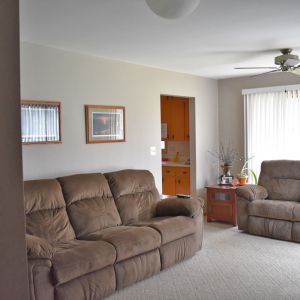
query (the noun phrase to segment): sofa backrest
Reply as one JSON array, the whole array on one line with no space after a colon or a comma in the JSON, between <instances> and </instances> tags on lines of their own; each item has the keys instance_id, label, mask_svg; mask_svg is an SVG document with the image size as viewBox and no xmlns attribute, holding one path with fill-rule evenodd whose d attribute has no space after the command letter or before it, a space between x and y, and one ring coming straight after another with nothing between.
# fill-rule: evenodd
<instances>
[{"instance_id":1,"label":"sofa backrest","mask_svg":"<svg viewBox=\"0 0 300 300\"><path fill-rule=\"evenodd\" d=\"M300 201L300 161L288 160L275 160L271 161L266 161L262 162L260 175L258 183L266 188L268 192L268 198L277 200Z\"/></svg>"},{"instance_id":2,"label":"sofa backrest","mask_svg":"<svg viewBox=\"0 0 300 300\"><path fill-rule=\"evenodd\" d=\"M70 222L66 211L66 207L61 188L57 180L53 179L47 180L33 180L24 182L24 199L26 218L26 233L34 235L43 238L52 243L60 241L67 241L75 238L75 234Z\"/></svg>"},{"instance_id":3,"label":"sofa backrest","mask_svg":"<svg viewBox=\"0 0 300 300\"><path fill-rule=\"evenodd\" d=\"M112 172L104 174L107 179L118 209L123 224L126 225L141 220L146 220L152 218L155 214L156 204L160 197L155 185L154 177L151 172L144 170L120 170L122 171Z\"/></svg>"},{"instance_id":4,"label":"sofa backrest","mask_svg":"<svg viewBox=\"0 0 300 300\"><path fill-rule=\"evenodd\" d=\"M91 233L93 233L105 228L120 225L121 221L120 216L118 212L111 192L104 174L97 173L99 174L80 174L58 178L62 188L63 193L67 206L67 211L72 225L75 231L76 237L81 238Z\"/></svg>"}]
</instances>

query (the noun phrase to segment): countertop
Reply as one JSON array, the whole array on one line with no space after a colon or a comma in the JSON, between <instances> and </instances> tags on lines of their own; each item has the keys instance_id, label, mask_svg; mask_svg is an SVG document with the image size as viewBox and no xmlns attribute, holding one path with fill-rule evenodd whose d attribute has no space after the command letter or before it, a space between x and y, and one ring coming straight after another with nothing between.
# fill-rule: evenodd
<instances>
[{"instance_id":1,"label":"countertop","mask_svg":"<svg viewBox=\"0 0 300 300\"><path fill-rule=\"evenodd\" d=\"M186 164L185 164L182 162L174 162L166 161L162 161L162 166L175 167L185 167L189 168L191 166Z\"/></svg>"}]
</instances>

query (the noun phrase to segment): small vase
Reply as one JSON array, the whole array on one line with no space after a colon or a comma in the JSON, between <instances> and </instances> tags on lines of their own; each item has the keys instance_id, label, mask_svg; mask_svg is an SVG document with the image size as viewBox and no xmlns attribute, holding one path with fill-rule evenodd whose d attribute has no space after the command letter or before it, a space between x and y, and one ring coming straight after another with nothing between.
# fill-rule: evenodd
<instances>
[{"instance_id":1,"label":"small vase","mask_svg":"<svg viewBox=\"0 0 300 300\"><path fill-rule=\"evenodd\" d=\"M221 165L221 167L223 171L223 175L225 175L227 177L231 177L232 175L231 176L231 171L232 165Z\"/></svg>"}]
</instances>

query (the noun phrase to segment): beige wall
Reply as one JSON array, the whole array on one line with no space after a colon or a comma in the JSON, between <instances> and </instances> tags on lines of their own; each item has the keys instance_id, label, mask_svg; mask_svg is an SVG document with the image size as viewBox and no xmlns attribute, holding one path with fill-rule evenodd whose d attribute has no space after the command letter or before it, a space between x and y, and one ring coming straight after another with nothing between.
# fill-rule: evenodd
<instances>
[{"instance_id":1,"label":"beige wall","mask_svg":"<svg viewBox=\"0 0 300 300\"><path fill-rule=\"evenodd\" d=\"M19 77L19 30L18 26L19 22L18 0L6 0L0 2L0 18L1 22L0 33L0 95L1 99L0 120L0 134L2 138L0 146L0 215L0 299L20 299L24 300L28 299L28 291L27 268L25 245L24 211L22 191L22 171L20 134L19 101L20 96Z\"/></svg>"},{"instance_id":2,"label":"beige wall","mask_svg":"<svg viewBox=\"0 0 300 300\"><path fill-rule=\"evenodd\" d=\"M160 120L160 94L186 96L195 98L196 146L196 184L198 191L206 184L214 180L216 173L207 160L207 151L215 147L218 142L218 88L216 80L209 79L130 64L83 55L22 42L21 51L21 93L22 99L34 99L57 100L62 101L62 133L63 143L59 145L37 145L23 146L23 163L25 179L31 179L53 177L79 172L102 172L127 168L142 168L151 170L154 174L158 188L161 189ZM124 105L126 109L126 143L90 144L85 144L84 104L115 105ZM150 156L150 146L157 146L157 156Z\"/></svg>"},{"instance_id":3,"label":"beige wall","mask_svg":"<svg viewBox=\"0 0 300 300\"><path fill-rule=\"evenodd\" d=\"M244 153L244 113L242 89L246 89L264 87L283 85L298 84L300 83L300 77L289 73L278 73L276 74L272 74L253 77L243 77L219 80L218 84L219 92L219 129L220 141L225 140L232 140L237 150L243 155ZM237 172L240 166L236 163L234 172Z\"/></svg>"}]
</instances>

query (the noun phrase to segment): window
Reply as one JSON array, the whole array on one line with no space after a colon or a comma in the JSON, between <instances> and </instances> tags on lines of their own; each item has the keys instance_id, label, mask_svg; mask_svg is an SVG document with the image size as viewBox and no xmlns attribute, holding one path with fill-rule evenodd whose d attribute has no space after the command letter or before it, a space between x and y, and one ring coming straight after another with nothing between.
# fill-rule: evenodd
<instances>
[{"instance_id":1,"label":"window","mask_svg":"<svg viewBox=\"0 0 300 300\"><path fill-rule=\"evenodd\" d=\"M22 139L22 144L36 144L57 143L61 143L61 102L31 101L21 101L21 117Z\"/></svg>"},{"instance_id":2,"label":"window","mask_svg":"<svg viewBox=\"0 0 300 300\"><path fill-rule=\"evenodd\" d=\"M300 140L299 136L300 132L300 85L295 86L277 87L264 89L248 90L243 91L245 108L245 130L246 158L254 157L249 162L249 168L253 170L259 175L262 160L285 159L291 159L300 160Z\"/></svg>"}]
</instances>

